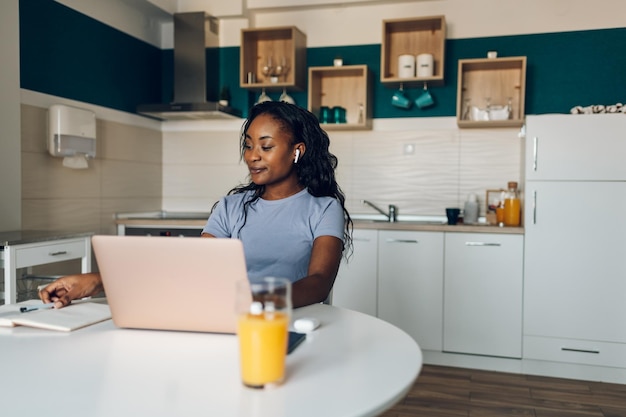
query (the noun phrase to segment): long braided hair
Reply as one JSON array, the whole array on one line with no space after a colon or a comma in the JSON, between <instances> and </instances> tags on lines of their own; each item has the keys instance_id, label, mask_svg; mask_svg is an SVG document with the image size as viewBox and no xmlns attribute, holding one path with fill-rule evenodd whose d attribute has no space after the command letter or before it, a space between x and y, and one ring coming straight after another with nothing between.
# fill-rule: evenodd
<instances>
[{"instance_id":1,"label":"long braided hair","mask_svg":"<svg viewBox=\"0 0 626 417\"><path fill-rule=\"evenodd\" d=\"M257 104L251 109L249 115L242 128L240 139L240 156L243 160L245 148L246 134L253 120L257 117L264 114L270 116L280 124L282 130L290 134L293 142L304 142L307 150L295 166L299 183L307 189L310 194L316 197L326 196L335 198L340 203L344 213L345 224L343 249L345 254L347 249L352 249L352 220L345 206L345 197L335 178L335 172L338 162L337 157L329 152L330 140L326 132L322 129L316 116L310 112L296 105L283 102L270 101ZM244 202L244 226L250 204L259 199L265 191L265 186L256 184L251 181L247 184L236 186L228 192L228 195L253 191L251 198Z\"/></svg>"}]
</instances>

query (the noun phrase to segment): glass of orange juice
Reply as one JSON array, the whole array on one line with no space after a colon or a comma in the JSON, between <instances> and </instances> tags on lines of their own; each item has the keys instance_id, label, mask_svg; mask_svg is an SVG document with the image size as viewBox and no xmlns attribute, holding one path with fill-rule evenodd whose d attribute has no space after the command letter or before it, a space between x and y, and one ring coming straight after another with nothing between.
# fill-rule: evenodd
<instances>
[{"instance_id":1,"label":"glass of orange juice","mask_svg":"<svg viewBox=\"0 0 626 417\"><path fill-rule=\"evenodd\" d=\"M237 332L239 344L241 378L244 385L253 388L263 388L268 385L282 383L285 377L285 366L288 342L288 328L290 320L292 307L291 298L291 282L286 278L267 277L240 284L238 290L239 294L236 308L238 316Z\"/></svg>"},{"instance_id":2,"label":"glass of orange juice","mask_svg":"<svg viewBox=\"0 0 626 417\"><path fill-rule=\"evenodd\" d=\"M496 208L496 216L497 222L499 226L504 226L505 214L504 204L499 204Z\"/></svg>"}]
</instances>

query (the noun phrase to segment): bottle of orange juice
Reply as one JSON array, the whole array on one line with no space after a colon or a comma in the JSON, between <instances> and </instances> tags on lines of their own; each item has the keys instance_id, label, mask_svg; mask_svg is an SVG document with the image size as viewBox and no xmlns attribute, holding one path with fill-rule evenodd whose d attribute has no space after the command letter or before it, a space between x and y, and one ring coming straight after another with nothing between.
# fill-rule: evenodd
<instances>
[{"instance_id":1,"label":"bottle of orange juice","mask_svg":"<svg viewBox=\"0 0 626 417\"><path fill-rule=\"evenodd\" d=\"M513 181L510 182L508 182L508 190L505 197L504 202L504 226L520 226L521 206L518 189L518 183Z\"/></svg>"}]
</instances>

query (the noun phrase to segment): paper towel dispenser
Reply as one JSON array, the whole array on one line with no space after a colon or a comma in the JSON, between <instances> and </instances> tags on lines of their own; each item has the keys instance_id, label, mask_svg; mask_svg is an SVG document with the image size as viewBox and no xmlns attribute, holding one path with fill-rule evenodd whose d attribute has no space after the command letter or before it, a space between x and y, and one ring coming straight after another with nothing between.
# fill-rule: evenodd
<instances>
[{"instance_id":1,"label":"paper towel dispenser","mask_svg":"<svg viewBox=\"0 0 626 417\"><path fill-rule=\"evenodd\" d=\"M88 110L62 105L52 105L49 109L49 128L47 144L47 149L52 156L59 157L64 157L64 166L72 168L87 168L87 159L96 157L96 124L95 113Z\"/></svg>"}]
</instances>

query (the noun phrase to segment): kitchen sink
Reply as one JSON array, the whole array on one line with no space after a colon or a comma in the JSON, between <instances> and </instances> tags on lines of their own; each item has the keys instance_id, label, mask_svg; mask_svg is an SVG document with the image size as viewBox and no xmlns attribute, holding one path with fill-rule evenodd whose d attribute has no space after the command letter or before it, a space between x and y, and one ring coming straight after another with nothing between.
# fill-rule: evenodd
<instances>
[{"instance_id":1,"label":"kitchen sink","mask_svg":"<svg viewBox=\"0 0 626 417\"><path fill-rule=\"evenodd\" d=\"M382 220L360 219L354 219L353 222L366 223L396 224L415 225L443 225L448 223L444 220L398 220L395 222L390 222L387 220Z\"/></svg>"}]
</instances>

